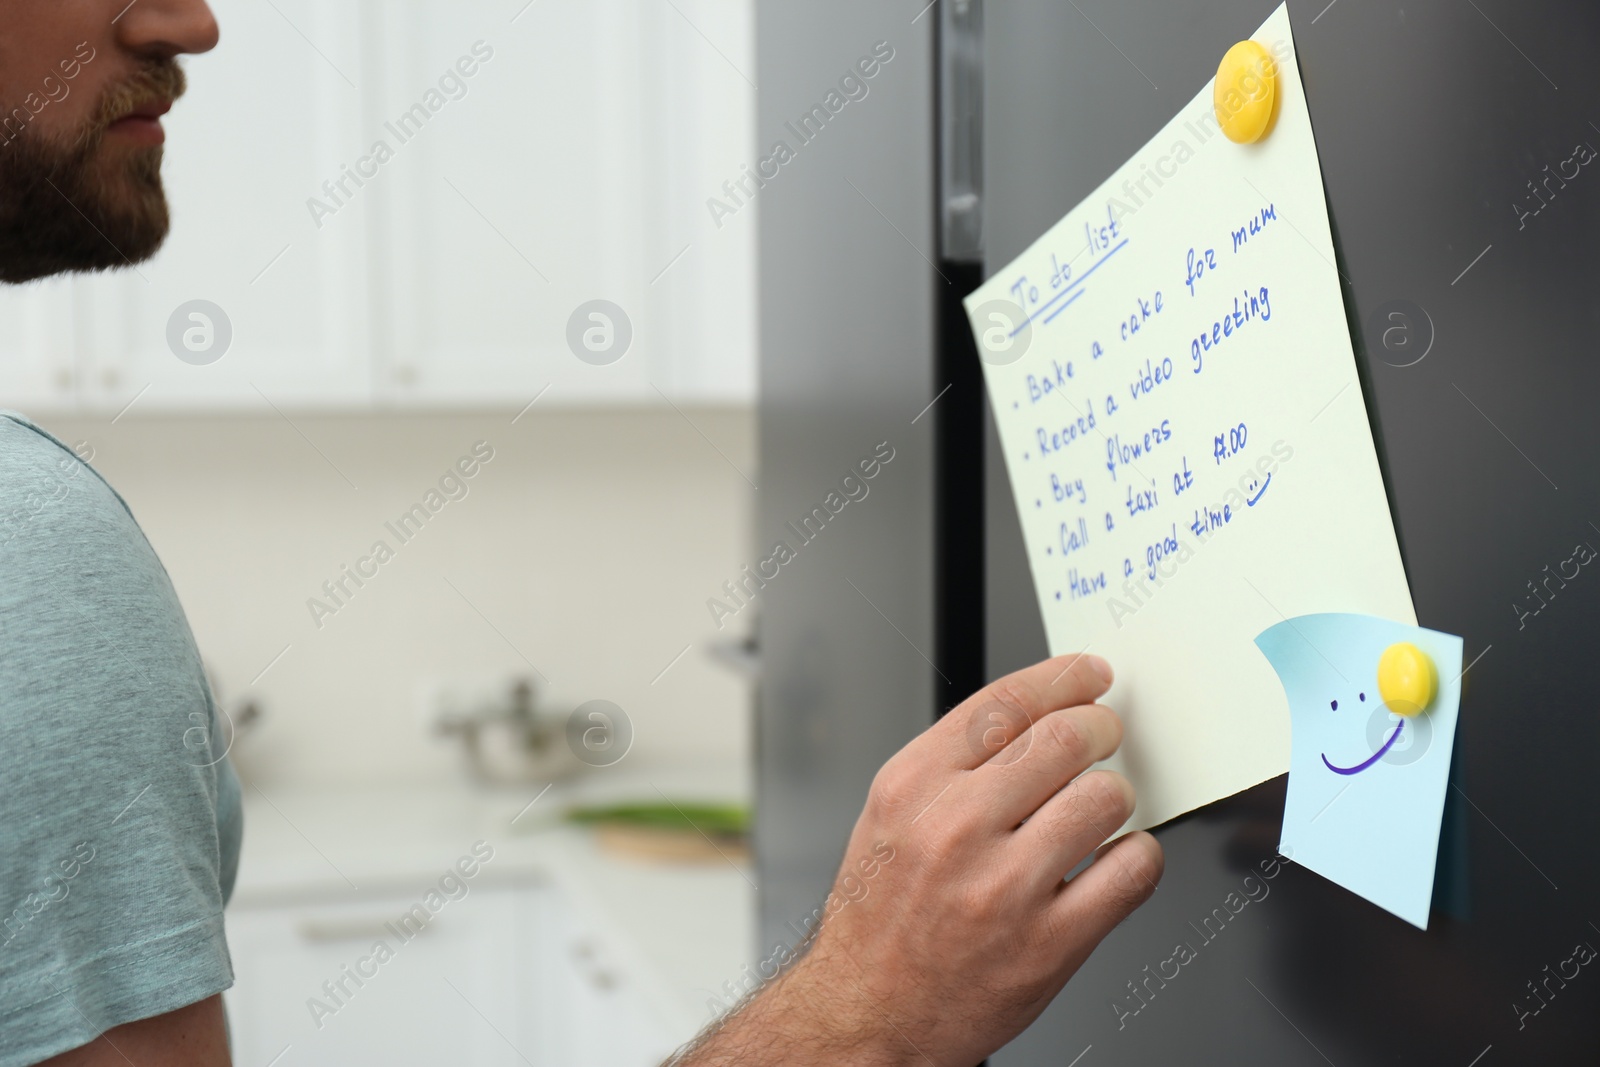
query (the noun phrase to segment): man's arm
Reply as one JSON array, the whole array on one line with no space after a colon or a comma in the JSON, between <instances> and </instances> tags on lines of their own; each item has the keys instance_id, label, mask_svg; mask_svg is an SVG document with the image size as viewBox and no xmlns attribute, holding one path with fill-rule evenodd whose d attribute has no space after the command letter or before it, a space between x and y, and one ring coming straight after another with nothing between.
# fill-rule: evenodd
<instances>
[{"instance_id":1,"label":"man's arm","mask_svg":"<svg viewBox=\"0 0 1600 1067\"><path fill-rule=\"evenodd\" d=\"M1121 741L1121 723L1110 709L1090 703L1110 687L1111 669L1096 656L1069 656L1046 661L993 683L956 708L889 760L875 778L811 950L675 1058L680 1067L852 1064L873 1067L909 1064L961 1067L977 1063L1028 1027L1103 938L1154 891L1164 867L1160 846L1142 831L1103 844L1134 810L1134 790L1120 774L1086 769L1115 751ZM1067 882L1066 874L1097 849L1095 861Z\"/></svg>"},{"instance_id":2,"label":"man's arm","mask_svg":"<svg viewBox=\"0 0 1600 1067\"><path fill-rule=\"evenodd\" d=\"M120 497L68 447L20 417L0 415L0 500L34 499L38 507L0 529L0 534L0 779L0 919L0 1067L30 1067L70 1051L104 1043L100 1037L204 1003L233 983L223 921L224 887L233 881L239 831L237 780L225 762L216 709L198 652L167 574Z\"/></svg>"},{"instance_id":3,"label":"man's arm","mask_svg":"<svg viewBox=\"0 0 1600 1067\"><path fill-rule=\"evenodd\" d=\"M220 994L178 1010L151 1018L120 1025L106 1032L89 1044L48 1059L37 1067L123 1067L130 1062L143 1067L231 1067L221 998Z\"/></svg>"}]
</instances>

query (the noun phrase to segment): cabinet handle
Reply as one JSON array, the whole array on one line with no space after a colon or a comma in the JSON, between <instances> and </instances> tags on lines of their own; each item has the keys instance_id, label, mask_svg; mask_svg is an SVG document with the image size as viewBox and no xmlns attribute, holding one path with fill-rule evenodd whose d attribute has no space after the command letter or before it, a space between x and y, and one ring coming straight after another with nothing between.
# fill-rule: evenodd
<instances>
[{"instance_id":1,"label":"cabinet handle","mask_svg":"<svg viewBox=\"0 0 1600 1067\"><path fill-rule=\"evenodd\" d=\"M572 942L569 947L570 955L583 975L596 990L607 994L616 989L621 983L620 975L606 966L598 947L592 939L585 937Z\"/></svg>"},{"instance_id":2,"label":"cabinet handle","mask_svg":"<svg viewBox=\"0 0 1600 1067\"><path fill-rule=\"evenodd\" d=\"M393 936L387 928L384 920L376 918L346 919L334 919L323 920L311 919L302 920L297 925L297 931L303 941L314 944L323 944L336 942L385 940ZM417 932L426 932L432 923Z\"/></svg>"}]
</instances>

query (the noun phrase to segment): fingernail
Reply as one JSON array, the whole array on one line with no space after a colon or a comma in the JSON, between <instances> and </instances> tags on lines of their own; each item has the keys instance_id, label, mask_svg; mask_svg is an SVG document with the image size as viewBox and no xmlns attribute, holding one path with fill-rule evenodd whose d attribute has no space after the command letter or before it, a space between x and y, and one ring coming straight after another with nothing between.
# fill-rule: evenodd
<instances>
[{"instance_id":1,"label":"fingernail","mask_svg":"<svg viewBox=\"0 0 1600 1067\"><path fill-rule=\"evenodd\" d=\"M1110 664L1103 658L1097 655L1084 655L1084 659L1105 684L1109 685L1113 680L1114 675Z\"/></svg>"}]
</instances>

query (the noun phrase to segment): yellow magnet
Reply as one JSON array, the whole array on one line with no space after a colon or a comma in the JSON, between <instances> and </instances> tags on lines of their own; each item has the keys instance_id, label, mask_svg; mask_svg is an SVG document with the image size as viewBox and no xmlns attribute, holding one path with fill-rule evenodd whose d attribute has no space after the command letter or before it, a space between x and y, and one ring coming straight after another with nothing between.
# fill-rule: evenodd
<instances>
[{"instance_id":1,"label":"yellow magnet","mask_svg":"<svg viewBox=\"0 0 1600 1067\"><path fill-rule=\"evenodd\" d=\"M1230 140L1239 143L1252 143L1261 138L1270 124L1273 113L1276 88L1277 64L1268 49L1254 41L1246 40L1233 45L1225 54L1219 66L1214 84L1214 110L1221 130Z\"/></svg>"},{"instance_id":2,"label":"yellow magnet","mask_svg":"<svg viewBox=\"0 0 1600 1067\"><path fill-rule=\"evenodd\" d=\"M1434 665L1430 657L1413 643L1399 642L1386 648L1380 657L1377 674L1379 693L1384 703L1391 712L1404 716L1413 716L1428 708L1437 690L1437 678Z\"/></svg>"}]
</instances>

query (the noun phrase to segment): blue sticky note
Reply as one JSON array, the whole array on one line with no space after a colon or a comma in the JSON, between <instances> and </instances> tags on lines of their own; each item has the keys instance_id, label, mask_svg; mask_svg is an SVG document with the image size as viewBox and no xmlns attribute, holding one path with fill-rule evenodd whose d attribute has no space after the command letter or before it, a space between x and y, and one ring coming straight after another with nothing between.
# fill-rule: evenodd
<instances>
[{"instance_id":1,"label":"blue sticky note","mask_svg":"<svg viewBox=\"0 0 1600 1067\"><path fill-rule=\"evenodd\" d=\"M1350 614L1313 614L1289 619L1262 632L1254 641L1274 668L1287 695L1291 719L1291 758L1279 852L1420 928L1427 928L1443 812L1459 705L1464 642L1459 637L1369 616ZM1386 648L1409 641L1433 658L1438 690L1428 708L1415 716L1400 716L1386 709L1378 691L1378 662Z\"/></svg>"}]
</instances>

